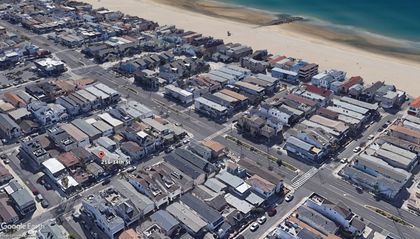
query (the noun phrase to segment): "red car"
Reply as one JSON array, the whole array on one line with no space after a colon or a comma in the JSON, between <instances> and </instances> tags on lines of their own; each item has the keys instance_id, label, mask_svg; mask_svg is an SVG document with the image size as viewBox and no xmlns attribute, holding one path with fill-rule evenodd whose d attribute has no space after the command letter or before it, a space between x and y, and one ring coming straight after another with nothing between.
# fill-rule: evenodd
<instances>
[{"instance_id":1,"label":"red car","mask_svg":"<svg viewBox=\"0 0 420 239\"><path fill-rule=\"evenodd\" d=\"M267 210L267 212L268 216L273 217L277 212L278 211L274 208L271 208Z\"/></svg>"}]
</instances>

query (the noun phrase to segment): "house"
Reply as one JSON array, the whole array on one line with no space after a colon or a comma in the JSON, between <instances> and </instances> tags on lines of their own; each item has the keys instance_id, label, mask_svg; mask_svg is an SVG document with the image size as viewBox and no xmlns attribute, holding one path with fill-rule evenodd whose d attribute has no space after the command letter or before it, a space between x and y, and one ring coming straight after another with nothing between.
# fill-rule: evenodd
<instances>
[{"instance_id":1,"label":"house","mask_svg":"<svg viewBox=\"0 0 420 239\"><path fill-rule=\"evenodd\" d=\"M66 238L70 235L67 231L63 226L56 223L55 220L51 220L53 221L47 221L40 225L38 230L36 233L36 235L38 239L55 239Z\"/></svg>"},{"instance_id":2,"label":"house","mask_svg":"<svg viewBox=\"0 0 420 239\"><path fill-rule=\"evenodd\" d=\"M315 146L297 138L293 136L287 138L285 147L288 153L289 154L305 159L309 161L314 161L316 162L322 160L323 156L323 151Z\"/></svg>"},{"instance_id":3,"label":"house","mask_svg":"<svg viewBox=\"0 0 420 239\"><path fill-rule=\"evenodd\" d=\"M246 180L246 182L251 186L251 190L255 192L257 195L261 196L265 199L266 199L279 192L282 190L282 184L280 183L277 185L274 184L261 177L256 174L255 174Z\"/></svg>"},{"instance_id":4,"label":"house","mask_svg":"<svg viewBox=\"0 0 420 239\"><path fill-rule=\"evenodd\" d=\"M299 82L298 73L296 72L283 69L275 67L275 68L272 69L271 72L272 77L274 77L283 81L293 84L298 84Z\"/></svg>"},{"instance_id":5,"label":"house","mask_svg":"<svg viewBox=\"0 0 420 239\"><path fill-rule=\"evenodd\" d=\"M220 143L216 141L212 140L204 140L206 141L202 141L201 144L211 150L211 156L213 159L217 159L224 155L226 147Z\"/></svg>"},{"instance_id":6,"label":"house","mask_svg":"<svg viewBox=\"0 0 420 239\"><path fill-rule=\"evenodd\" d=\"M48 152L42 147L39 141L30 139L28 140L22 140L21 145L21 149L20 151L24 159L29 161L31 166L36 169L39 169L42 163L48 159L50 158L50 156Z\"/></svg>"},{"instance_id":7,"label":"house","mask_svg":"<svg viewBox=\"0 0 420 239\"><path fill-rule=\"evenodd\" d=\"M124 124L123 123L123 122L113 117L108 113L106 112L107 113L98 114L98 118L109 125L113 128L114 132L116 132L122 128Z\"/></svg>"},{"instance_id":8,"label":"house","mask_svg":"<svg viewBox=\"0 0 420 239\"><path fill-rule=\"evenodd\" d=\"M90 145L90 143L89 136L87 135L75 126L72 124L63 124L59 127L62 129L70 135L75 141L79 147L84 147Z\"/></svg>"},{"instance_id":9,"label":"house","mask_svg":"<svg viewBox=\"0 0 420 239\"><path fill-rule=\"evenodd\" d=\"M108 137L106 137L102 136L95 141L95 145L100 146L111 152L112 152L116 151L117 147L117 143Z\"/></svg>"},{"instance_id":10,"label":"house","mask_svg":"<svg viewBox=\"0 0 420 239\"><path fill-rule=\"evenodd\" d=\"M354 215L351 210L351 209L347 207L344 203L340 202L336 204L316 194L312 194L308 200L306 200L305 205L312 209L321 214L325 217L333 221L342 227L346 231L354 233L357 229L351 226L350 222Z\"/></svg>"},{"instance_id":11,"label":"house","mask_svg":"<svg viewBox=\"0 0 420 239\"><path fill-rule=\"evenodd\" d=\"M14 224L19 220L19 216L17 214L15 210L11 205L10 205L8 196L4 194L0 196L0 221L5 224Z\"/></svg>"},{"instance_id":12,"label":"house","mask_svg":"<svg viewBox=\"0 0 420 239\"><path fill-rule=\"evenodd\" d=\"M178 229L179 229L180 225L178 221L171 214L166 211L161 209L154 213L150 216L150 219L158 225L161 229L165 235L170 236Z\"/></svg>"},{"instance_id":13,"label":"house","mask_svg":"<svg viewBox=\"0 0 420 239\"><path fill-rule=\"evenodd\" d=\"M225 107L219 104L212 101L208 100L203 97L200 97L195 99L195 104L194 102L195 110L209 116L210 117L216 119L220 121L225 121L227 116L228 116L228 109Z\"/></svg>"},{"instance_id":14,"label":"house","mask_svg":"<svg viewBox=\"0 0 420 239\"><path fill-rule=\"evenodd\" d=\"M81 166L81 160L72 153L70 152L65 152L58 155L57 160L62 164L68 169L76 169L76 168Z\"/></svg>"},{"instance_id":15,"label":"house","mask_svg":"<svg viewBox=\"0 0 420 239\"><path fill-rule=\"evenodd\" d=\"M212 230L216 228L221 225L224 221L224 219L222 215L218 212L206 204L206 203L189 193L186 193L180 197L180 202L185 205L189 208L197 213L207 224L207 229Z\"/></svg>"},{"instance_id":16,"label":"house","mask_svg":"<svg viewBox=\"0 0 420 239\"><path fill-rule=\"evenodd\" d=\"M211 160L212 156L212 151L208 148L200 144L194 142L189 145L189 149L196 154L204 159L208 161Z\"/></svg>"},{"instance_id":17,"label":"house","mask_svg":"<svg viewBox=\"0 0 420 239\"><path fill-rule=\"evenodd\" d=\"M194 237L200 238L199 237L204 235L204 231L208 223L205 221L195 212L186 205L178 202L174 202L167 207L166 210L178 220L181 222L183 227Z\"/></svg>"},{"instance_id":18,"label":"house","mask_svg":"<svg viewBox=\"0 0 420 239\"><path fill-rule=\"evenodd\" d=\"M12 179L13 179L13 176L3 164L0 164L0 185L3 185L8 182Z\"/></svg>"},{"instance_id":19,"label":"house","mask_svg":"<svg viewBox=\"0 0 420 239\"><path fill-rule=\"evenodd\" d=\"M36 205L33 197L27 190L23 188L19 188L19 189L10 194L10 198L14 207L19 214L24 217L32 213L36 210Z\"/></svg>"},{"instance_id":20,"label":"house","mask_svg":"<svg viewBox=\"0 0 420 239\"><path fill-rule=\"evenodd\" d=\"M299 69L298 74L300 80L306 82L310 80L311 78L317 74L318 74L318 67L320 67L316 64L311 63L304 66Z\"/></svg>"},{"instance_id":21,"label":"house","mask_svg":"<svg viewBox=\"0 0 420 239\"><path fill-rule=\"evenodd\" d=\"M47 134L54 142L58 147L67 152L77 147L77 143L75 139L63 129L59 127L52 127L47 130Z\"/></svg>"},{"instance_id":22,"label":"house","mask_svg":"<svg viewBox=\"0 0 420 239\"><path fill-rule=\"evenodd\" d=\"M44 102L39 101L35 101L27 105L28 112L29 111L30 111L34 117L36 121L42 125L50 125L64 120L68 118L68 114L66 112L66 108L59 104L50 103L48 104Z\"/></svg>"},{"instance_id":23,"label":"house","mask_svg":"<svg viewBox=\"0 0 420 239\"><path fill-rule=\"evenodd\" d=\"M79 185L75 180L73 177L69 176L67 171L64 165L59 161L55 158L50 158L42 163L44 169L44 173L54 182L58 185L61 190L66 193L74 191Z\"/></svg>"},{"instance_id":24,"label":"house","mask_svg":"<svg viewBox=\"0 0 420 239\"><path fill-rule=\"evenodd\" d=\"M169 196L168 192L163 185L154 180L155 179L154 174L149 174L146 172L142 172L138 171L128 177L128 181L134 188L154 202L156 208L160 208L165 205L169 204ZM172 181L172 185L176 186Z\"/></svg>"},{"instance_id":25,"label":"house","mask_svg":"<svg viewBox=\"0 0 420 239\"><path fill-rule=\"evenodd\" d=\"M344 93L349 93L351 87L353 87L355 85L359 84L359 85L363 84L363 78L359 76L355 76L351 77L347 80L343 82L342 87L343 94Z\"/></svg>"},{"instance_id":26,"label":"house","mask_svg":"<svg viewBox=\"0 0 420 239\"><path fill-rule=\"evenodd\" d=\"M158 75L156 72L148 70L144 70L140 71L138 70L134 72L134 82L146 88L146 89L155 90L159 89L160 84L159 81Z\"/></svg>"},{"instance_id":27,"label":"house","mask_svg":"<svg viewBox=\"0 0 420 239\"><path fill-rule=\"evenodd\" d=\"M175 154L170 154L163 157L165 161L166 162L181 172L189 177L193 180L195 185L198 185L204 183L206 178L206 172L187 161Z\"/></svg>"},{"instance_id":28,"label":"house","mask_svg":"<svg viewBox=\"0 0 420 239\"><path fill-rule=\"evenodd\" d=\"M334 235L338 232L339 227L335 222L327 218L320 213L312 209L305 205L301 205L296 211L296 218L319 231L323 234L326 235Z\"/></svg>"},{"instance_id":29,"label":"house","mask_svg":"<svg viewBox=\"0 0 420 239\"><path fill-rule=\"evenodd\" d=\"M22 134L20 126L7 115L2 113L0 113L0 122L2 122L0 125L0 136L8 140L20 137Z\"/></svg>"},{"instance_id":30,"label":"house","mask_svg":"<svg viewBox=\"0 0 420 239\"><path fill-rule=\"evenodd\" d=\"M215 167L209 162L203 158L195 154L188 150L180 148L178 148L174 150L174 154L182 158L186 161L187 161L196 167L202 170L207 173L208 177L209 176L213 175L215 171Z\"/></svg>"},{"instance_id":31,"label":"house","mask_svg":"<svg viewBox=\"0 0 420 239\"><path fill-rule=\"evenodd\" d=\"M411 115L418 116L419 118L420 114L420 97L418 97L411 102L410 103L408 108L407 113Z\"/></svg>"},{"instance_id":32,"label":"house","mask_svg":"<svg viewBox=\"0 0 420 239\"><path fill-rule=\"evenodd\" d=\"M333 77L326 72L322 72L315 75L311 78L311 83L316 86L327 89L330 89L331 85L335 80Z\"/></svg>"},{"instance_id":33,"label":"house","mask_svg":"<svg viewBox=\"0 0 420 239\"><path fill-rule=\"evenodd\" d=\"M89 214L93 216L98 227L111 239L115 238L116 236L124 230L125 226L124 220L119 216L117 214L113 208L108 204L106 204L104 199L100 195L94 194L95 195L90 195L83 199L82 203L83 207Z\"/></svg>"},{"instance_id":34,"label":"house","mask_svg":"<svg viewBox=\"0 0 420 239\"><path fill-rule=\"evenodd\" d=\"M420 144L420 133L419 131L404 127L396 125L392 125L389 129L391 133L391 137L392 136L411 142L416 144Z\"/></svg>"},{"instance_id":35,"label":"house","mask_svg":"<svg viewBox=\"0 0 420 239\"><path fill-rule=\"evenodd\" d=\"M102 120L88 120L85 122L92 122L91 125L93 126L101 132L101 136L110 136L112 135L114 131L112 126L106 123Z\"/></svg>"},{"instance_id":36,"label":"house","mask_svg":"<svg viewBox=\"0 0 420 239\"><path fill-rule=\"evenodd\" d=\"M76 127L87 135L88 135L90 140L92 141L98 139L101 135L101 131L100 131L90 124L88 124L85 120L81 119L76 119L71 122L75 127Z\"/></svg>"},{"instance_id":37,"label":"house","mask_svg":"<svg viewBox=\"0 0 420 239\"><path fill-rule=\"evenodd\" d=\"M58 61L51 58L43 58L45 59L41 59L34 62L38 70L42 75L49 76L56 75L60 74L66 70L64 63L62 61Z\"/></svg>"},{"instance_id":38,"label":"house","mask_svg":"<svg viewBox=\"0 0 420 239\"><path fill-rule=\"evenodd\" d=\"M175 99L179 101L183 104L188 105L186 104L191 104L193 101L193 95L192 93L175 86L170 84L164 87L165 89L165 93L166 95Z\"/></svg>"},{"instance_id":39,"label":"house","mask_svg":"<svg viewBox=\"0 0 420 239\"><path fill-rule=\"evenodd\" d=\"M123 143L122 143L120 147L123 153L129 156L133 160L138 160L142 158L146 155L146 153L145 149L136 143L132 141L128 141Z\"/></svg>"}]
</instances>

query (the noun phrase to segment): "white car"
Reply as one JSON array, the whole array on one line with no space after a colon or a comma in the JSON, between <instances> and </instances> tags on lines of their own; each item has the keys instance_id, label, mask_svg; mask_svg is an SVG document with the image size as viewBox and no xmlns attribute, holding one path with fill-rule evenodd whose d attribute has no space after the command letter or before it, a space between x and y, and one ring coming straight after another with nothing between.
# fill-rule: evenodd
<instances>
[{"instance_id":1,"label":"white car","mask_svg":"<svg viewBox=\"0 0 420 239\"><path fill-rule=\"evenodd\" d=\"M361 149L361 147L357 146L357 147L353 149L354 154L355 153L358 153Z\"/></svg>"},{"instance_id":2,"label":"white car","mask_svg":"<svg viewBox=\"0 0 420 239\"><path fill-rule=\"evenodd\" d=\"M260 225L264 224L266 221L268 219L264 216L263 216L259 218L258 217L257 221Z\"/></svg>"},{"instance_id":3,"label":"white car","mask_svg":"<svg viewBox=\"0 0 420 239\"><path fill-rule=\"evenodd\" d=\"M374 134L373 136L372 134L368 136L368 140L372 140L374 138Z\"/></svg>"},{"instance_id":4,"label":"white car","mask_svg":"<svg viewBox=\"0 0 420 239\"><path fill-rule=\"evenodd\" d=\"M288 194L287 196L286 194L285 201L288 202L289 202L293 200L294 196L293 194Z\"/></svg>"},{"instance_id":5,"label":"white car","mask_svg":"<svg viewBox=\"0 0 420 239\"><path fill-rule=\"evenodd\" d=\"M254 232L255 231L259 228L259 224L255 222L256 223L253 223L250 227L250 231Z\"/></svg>"},{"instance_id":6,"label":"white car","mask_svg":"<svg viewBox=\"0 0 420 239\"><path fill-rule=\"evenodd\" d=\"M347 158L342 158L340 161L340 163L345 164L348 162Z\"/></svg>"}]
</instances>

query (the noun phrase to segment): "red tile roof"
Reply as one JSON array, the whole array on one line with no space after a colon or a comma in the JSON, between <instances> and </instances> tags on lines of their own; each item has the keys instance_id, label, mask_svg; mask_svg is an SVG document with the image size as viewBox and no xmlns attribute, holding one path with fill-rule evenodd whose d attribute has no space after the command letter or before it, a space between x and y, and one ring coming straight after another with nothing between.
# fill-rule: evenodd
<instances>
[{"instance_id":1,"label":"red tile roof","mask_svg":"<svg viewBox=\"0 0 420 239\"><path fill-rule=\"evenodd\" d=\"M326 89L320 88L318 87L313 85L305 84L306 88L306 90L312 93L320 95L324 97L329 97L332 93L332 91Z\"/></svg>"},{"instance_id":2,"label":"red tile roof","mask_svg":"<svg viewBox=\"0 0 420 239\"><path fill-rule=\"evenodd\" d=\"M303 104L313 107L317 104L315 101L302 97L298 95L293 94L289 94L285 96L285 100L286 99Z\"/></svg>"},{"instance_id":3,"label":"red tile roof","mask_svg":"<svg viewBox=\"0 0 420 239\"><path fill-rule=\"evenodd\" d=\"M416 108L420 108L420 96L415 99L410 103L410 107Z\"/></svg>"},{"instance_id":4,"label":"red tile roof","mask_svg":"<svg viewBox=\"0 0 420 239\"><path fill-rule=\"evenodd\" d=\"M348 79L349 80L344 81L342 86L344 87L342 88L348 89L353 86L353 85L358 84L363 82L363 78L359 76L354 76Z\"/></svg>"}]
</instances>

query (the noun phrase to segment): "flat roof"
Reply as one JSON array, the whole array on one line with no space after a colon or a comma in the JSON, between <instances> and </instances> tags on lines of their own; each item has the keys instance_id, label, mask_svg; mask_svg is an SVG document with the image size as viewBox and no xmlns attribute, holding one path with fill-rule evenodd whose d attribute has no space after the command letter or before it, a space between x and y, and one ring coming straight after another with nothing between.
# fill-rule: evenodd
<instances>
[{"instance_id":1,"label":"flat roof","mask_svg":"<svg viewBox=\"0 0 420 239\"><path fill-rule=\"evenodd\" d=\"M93 86L89 86L85 88L85 90L99 98L104 99L109 98L109 95L100 90Z\"/></svg>"},{"instance_id":2,"label":"flat roof","mask_svg":"<svg viewBox=\"0 0 420 239\"><path fill-rule=\"evenodd\" d=\"M225 196L225 199L226 201L230 206L235 208L239 211L245 214L251 213L250 212L255 207L246 201L241 199L240 199L233 195L229 193L228 192Z\"/></svg>"},{"instance_id":3,"label":"flat roof","mask_svg":"<svg viewBox=\"0 0 420 239\"><path fill-rule=\"evenodd\" d=\"M207 106L215 110L220 112L224 112L227 111L227 108L215 102L208 100L203 97L199 97L194 100L199 103Z\"/></svg>"},{"instance_id":4,"label":"flat roof","mask_svg":"<svg viewBox=\"0 0 420 239\"><path fill-rule=\"evenodd\" d=\"M199 216L186 206L178 202L174 202L167 207L166 210L186 226L191 229L194 233L198 232L207 225L207 223L199 217Z\"/></svg>"},{"instance_id":5,"label":"flat roof","mask_svg":"<svg viewBox=\"0 0 420 239\"><path fill-rule=\"evenodd\" d=\"M221 99L230 103L233 103L238 102L238 99L232 97L222 93L218 92L214 93L213 95Z\"/></svg>"},{"instance_id":6,"label":"flat roof","mask_svg":"<svg viewBox=\"0 0 420 239\"><path fill-rule=\"evenodd\" d=\"M78 94L89 101L92 102L98 99L97 98L97 97L91 93L90 93L87 91L83 89L76 91L77 95Z\"/></svg>"},{"instance_id":7,"label":"flat roof","mask_svg":"<svg viewBox=\"0 0 420 239\"><path fill-rule=\"evenodd\" d=\"M104 92L109 95L117 95L118 93L118 92L106 85L102 83L98 83L93 86L100 90Z\"/></svg>"},{"instance_id":8,"label":"flat roof","mask_svg":"<svg viewBox=\"0 0 420 239\"><path fill-rule=\"evenodd\" d=\"M63 124L59 127L61 128L65 131L77 141L82 141L86 139L89 139L89 136L87 135L75 126L72 124L66 123L68 124Z\"/></svg>"},{"instance_id":9,"label":"flat roof","mask_svg":"<svg viewBox=\"0 0 420 239\"><path fill-rule=\"evenodd\" d=\"M264 88L254 85L250 83L239 81L238 81L234 83L236 84L234 85L239 86L245 88L250 89L257 92L263 92L264 90Z\"/></svg>"},{"instance_id":10,"label":"flat roof","mask_svg":"<svg viewBox=\"0 0 420 239\"><path fill-rule=\"evenodd\" d=\"M351 104L355 105L371 110L377 110L379 107L378 103L373 103L375 104L365 102L355 99L345 96L343 98L342 96L340 100Z\"/></svg>"},{"instance_id":11,"label":"flat roof","mask_svg":"<svg viewBox=\"0 0 420 239\"><path fill-rule=\"evenodd\" d=\"M226 89L223 89L218 92L221 93L237 99L241 101L244 101L248 99L249 98L239 93Z\"/></svg>"},{"instance_id":12,"label":"flat roof","mask_svg":"<svg viewBox=\"0 0 420 239\"><path fill-rule=\"evenodd\" d=\"M365 116L359 113L352 111L350 111L346 109L339 107L332 106L328 106L327 109L331 110L340 114L342 114L359 120L363 120L365 117Z\"/></svg>"},{"instance_id":13,"label":"flat roof","mask_svg":"<svg viewBox=\"0 0 420 239\"><path fill-rule=\"evenodd\" d=\"M216 177L217 179L233 188L237 188L239 186L244 183L244 180L230 173L225 170L224 170L217 174Z\"/></svg>"},{"instance_id":14,"label":"flat roof","mask_svg":"<svg viewBox=\"0 0 420 239\"><path fill-rule=\"evenodd\" d=\"M79 118L72 121L72 124L82 131L82 132L86 133L89 137L95 137L102 133L101 132L93 126L90 124L89 124L84 120Z\"/></svg>"},{"instance_id":15,"label":"flat roof","mask_svg":"<svg viewBox=\"0 0 420 239\"><path fill-rule=\"evenodd\" d=\"M150 126L156 130L160 132L161 132L165 131L169 129L168 127L162 124L154 119L150 118L146 118L142 120L144 123Z\"/></svg>"},{"instance_id":16,"label":"flat roof","mask_svg":"<svg viewBox=\"0 0 420 239\"><path fill-rule=\"evenodd\" d=\"M387 150L382 149L378 149L375 153L380 157L390 161L394 162L398 164L401 164L403 169L407 170L413 161L410 159ZM396 166L397 167L396 165L392 165L392 166Z\"/></svg>"},{"instance_id":17,"label":"flat roof","mask_svg":"<svg viewBox=\"0 0 420 239\"><path fill-rule=\"evenodd\" d=\"M343 122L329 119L325 117L318 115L313 115L309 120L313 122L321 124L327 127L332 128L340 132L344 132L348 130L349 127L344 124Z\"/></svg>"},{"instance_id":18,"label":"flat roof","mask_svg":"<svg viewBox=\"0 0 420 239\"><path fill-rule=\"evenodd\" d=\"M108 113L101 113L103 114L98 114L98 118L99 117L105 122L109 124L114 127L118 127L124 124L123 123L123 122L113 117Z\"/></svg>"},{"instance_id":19,"label":"flat roof","mask_svg":"<svg viewBox=\"0 0 420 239\"><path fill-rule=\"evenodd\" d=\"M278 72L288 75L297 76L298 74L298 73L293 71L285 70L281 68L276 67L272 69L272 72Z\"/></svg>"},{"instance_id":20,"label":"flat roof","mask_svg":"<svg viewBox=\"0 0 420 239\"><path fill-rule=\"evenodd\" d=\"M417 154L414 153L410 151L393 145L388 143L383 143L385 144L382 144L381 148L385 150L389 151L407 158L411 160L415 160L417 158Z\"/></svg>"},{"instance_id":21,"label":"flat roof","mask_svg":"<svg viewBox=\"0 0 420 239\"><path fill-rule=\"evenodd\" d=\"M334 99L332 99L333 104L336 106L344 108L361 114L366 115L369 111L369 109L363 108L353 104L352 103L348 103L340 100Z\"/></svg>"},{"instance_id":22,"label":"flat roof","mask_svg":"<svg viewBox=\"0 0 420 239\"><path fill-rule=\"evenodd\" d=\"M193 95L192 93L180 88L170 84L168 86L167 84L164 88L171 91L175 92L185 97L189 97Z\"/></svg>"},{"instance_id":23,"label":"flat roof","mask_svg":"<svg viewBox=\"0 0 420 239\"><path fill-rule=\"evenodd\" d=\"M372 169L385 176L400 182L404 182L408 180L411 176L411 174L406 171L402 169L395 168L391 166L381 159L376 157L365 154L362 154L357 157L358 163L362 165Z\"/></svg>"},{"instance_id":24,"label":"flat roof","mask_svg":"<svg viewBox=\"0 0 420 239\"><path fill-rule=\"evenodd\" d=\"M65 166L59 161L55 158L50 158L42 163L42 165L46 168L53 174L54 174L61 171L65 169Z\"/></svg>"}]
</instances>

